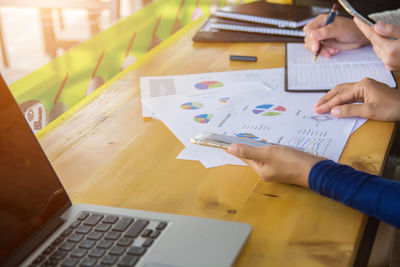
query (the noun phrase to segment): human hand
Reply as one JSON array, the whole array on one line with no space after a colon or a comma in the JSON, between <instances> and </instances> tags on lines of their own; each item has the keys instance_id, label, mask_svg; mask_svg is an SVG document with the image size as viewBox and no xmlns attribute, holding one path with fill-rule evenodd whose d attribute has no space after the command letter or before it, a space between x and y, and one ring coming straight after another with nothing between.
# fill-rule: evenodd
<instances>
[{"instance_id":1,"label":"human hand","mask_svg":"<svg viewBox=\"0 0 400 267\"><path fill-rule=\"evenodd\" d=\"M385 84L369 78L366 78L356 83L346 83L338 85L323 96L314 107L314 112L322 114L330 111L331 115L338 118L347 117L354 117L358 116L374 120L389 121L400 121L400 91L392 88Z\"/></svg>"},{"instance_id":2,"label":"human hand","mask_svg":"<svg viewBox=\"0 0 400 267\"><path fill-rule=\"evenodd\" d=\"M385 65L387 69L392 70L400 70L400 40L398 40L400 37L400 26L396 26L391 24L386 24L381 22L377 22L372 28L360 21L359 19L355 18L354 21L357 26L360 30L370 41L372 45L375 52Z\"/></svg>"},{"instance_id":3,"label":"human hand","mask_svg":"<svg viewBox=\"0 0 400 267\"><path fill-rule=\"evenodd\" d=\"M324 158L319 157L284 146L276 145L272 145L256 148L250 146L239 144L233 144L228 147L227 152L245 161L249 166L253 168L260 177L265 181L300 185L304 187L309 187L308 182L308 177L312 167L318 162L324 160Z\"/></svg>"},{"instance_id":4,"label":"human hand","mask_svg":"<svg viewBox=\"0 0 400 267\"><path fill-rule=\"evenodd\" d=\"M323 14L318 16L303 28L306 35L305 40L305 45L307 49L314 53L316 53L319 48L321 40L325 40L323 48L320 52L320 56L328 58L339 53L342 50L355 49L365 45L370 44L368 40L352 21L351 19L343 17L337 16L333 22L327 25L325 25L328 18L328 14Z\"/></svg>"}]
</instances>

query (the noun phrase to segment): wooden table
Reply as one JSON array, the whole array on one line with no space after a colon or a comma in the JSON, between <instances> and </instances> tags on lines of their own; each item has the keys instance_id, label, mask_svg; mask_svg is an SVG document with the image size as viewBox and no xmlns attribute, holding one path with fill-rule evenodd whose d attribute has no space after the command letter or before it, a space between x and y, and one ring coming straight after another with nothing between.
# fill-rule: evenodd
<instances>
[{"instance_id":1,"label":"wooden table","mask_svg":"<svg viewBox=\"0 0 400 267\"><path fill-rule=\"evenodd\" d=\"M157 120L143 120L141 113L139 81L140 76L171 75L249 69L284 67L284 45L280 43L224 43L204 44L192 43L191 38L203 21L198 21L183 29L163 43L77 106L66 113L38 135L41 143L74 203L88 203L244 222L252 225L253 231L237 261L237 266L346 266L353 265L365 226L367 217L357 211L308 190L295 186L263 182L249 167L229 166L207 169L198 162L177 160L176 157L184 147L162 122ZM371 173L380 174L395 124L387 122L368 121L350 137L339 161ZM229 54L250 54L258 57L258 63L232 62L228 60Z\"/></svg>"}]
</instances>

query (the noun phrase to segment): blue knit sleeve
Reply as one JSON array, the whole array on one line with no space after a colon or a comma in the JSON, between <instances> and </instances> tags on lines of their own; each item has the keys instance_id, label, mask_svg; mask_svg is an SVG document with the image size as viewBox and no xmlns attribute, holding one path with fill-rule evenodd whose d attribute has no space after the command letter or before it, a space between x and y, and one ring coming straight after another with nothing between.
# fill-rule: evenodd
<instances>
[{"instance_id":1,"label":"blue knit sleeve","mask_svg":"<svg viewBox=\"0 0 400 267\"><path fill-rule=\"evenodd\" d=\"M400 229L400 182L389 180L373 175L358 171L348 166L339 164L329 160L325 160L314 165L309 174L309 185L310 189L326 197L332 198L364 213L377 218L394 226Z\"/></svg>"}]
</instances>

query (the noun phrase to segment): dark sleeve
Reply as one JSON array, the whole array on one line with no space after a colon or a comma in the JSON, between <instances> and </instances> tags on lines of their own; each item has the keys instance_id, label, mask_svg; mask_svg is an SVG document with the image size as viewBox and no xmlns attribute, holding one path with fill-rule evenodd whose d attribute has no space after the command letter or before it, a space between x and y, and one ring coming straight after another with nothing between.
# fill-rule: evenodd
<instances>
[{"instance_id":1,"label":"dark sleeve","mask_svg":"<svg viewBox=\"0 0 400 267\"><path fill-rule=\"evenodd\" d=\"M400 229L400 182L385 179L375 175L368 174L364 172L358 171L348 166L339 164L329 160L325 160L314 165L309 174L309 185L310 189L322 195L339 201L346 205L386 222Z\"/></svg>"}]
</instances>

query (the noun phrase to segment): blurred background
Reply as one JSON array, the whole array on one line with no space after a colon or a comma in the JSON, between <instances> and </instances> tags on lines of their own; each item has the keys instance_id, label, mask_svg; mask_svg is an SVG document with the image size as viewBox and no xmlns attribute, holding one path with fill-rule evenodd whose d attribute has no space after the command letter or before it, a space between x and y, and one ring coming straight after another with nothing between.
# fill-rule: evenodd
<instances>
[{"instance_id":1,"label":"blurred background","mask_svg":"<svg viewBox=\"0 0 400 267\"><path fill-rule=\"evenodd\" d=\"M139 59L170 36L195 20L203 16L207 16L215 10L223 6L249 3L257 0L0 0L0 70L35 133L63 114L103 85L107 81ZM291 4L292 0L269 0L276 3Z\"/></svg>"},{"instance_id":2,"label":"blurred background","mask_svg":"<svg viewBox=\"0 0 400 267\"><path fill-rule=\"evenodd\" d=\"M207 16L217 9L226 6L244 4L258 0L0 0L0 72L10 86L11 90L34 131L37 132L91 94L106 82L142 57L180 29L203 16ZM387 9L386 5L398 5L398 0L370 0L366 1L352 1L353 5L376 11ZM329 7L333 0L268 0L267 2L283 4L315 5Z\"/></svg>"},{"instance_id":3,"label":"blurred background","mask_svg":"<svg viewBox=\"0 0 400 267\"><path fill-rule=\"evenodd\" d=\"M0 18L1 72L9 84L14 82L60 55L71 48L87 40L120 20L141 10L156 0L0 0ZM200 1L196 5L201 4L205 7L214 8L243 1ZM176 3L181 4L181 0L175 0ZM194 3L197 1L185 1Z\"/></svg>"},{"instance_id":4,"label":"blurred background","mask_svg":"<svg viewBox=\"0 0 400 267\"><path fill-rule=\"evenodd\" d=\"M0 29L1 51L1 71L8 83L12 83L45 64L74 46L90 38L120 20L142 9L145 5L149 4L154 0L93 0L89 1L59 0L38 1L32 0L0 0Z\"/></svg>"}]
</instances>

